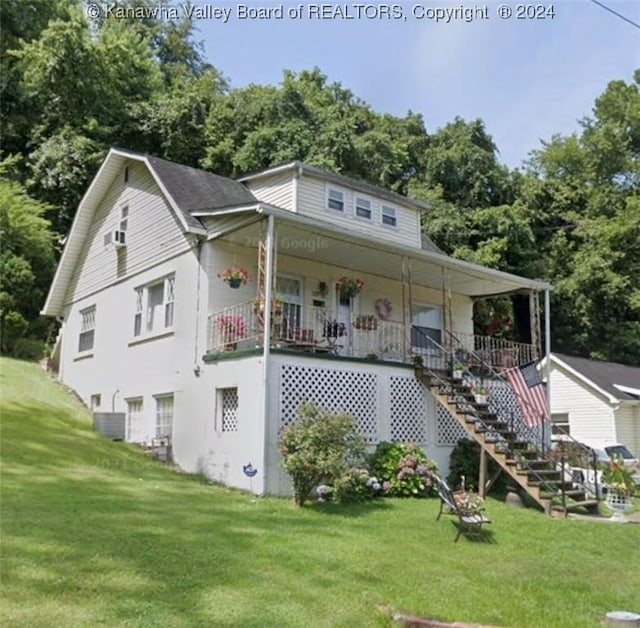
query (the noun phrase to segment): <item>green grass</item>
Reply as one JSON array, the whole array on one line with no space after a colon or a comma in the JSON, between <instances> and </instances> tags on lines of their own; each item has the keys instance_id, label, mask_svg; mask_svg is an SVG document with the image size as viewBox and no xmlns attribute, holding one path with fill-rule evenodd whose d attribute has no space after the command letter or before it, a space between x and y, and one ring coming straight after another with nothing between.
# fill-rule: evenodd
<instances>
[{"instance_id":1,"label":"green grass","mask_svg":"<svg viewBox=\"0 0 640 628\"><path fill-rule=\"evenodd\" d=\"M172 471L129 446L109 441L92 433L89 416L72 395L53 382L35 365L4 359L0 362L2 395L1 575L0 625L5 626L185 626L258 627L387 626L393 610L446 620L521 627L594 626L611 610L640 611L640 525L551 519L536 511L514 509L491 499L487 503L492 543L462 539L454 545L454 520L446 516L436 523L437 500L384 500L360 507L312 506L298 511L288 499L254 499L248 494L206 484L201 479Z\"/></svg>"}]
</instances>

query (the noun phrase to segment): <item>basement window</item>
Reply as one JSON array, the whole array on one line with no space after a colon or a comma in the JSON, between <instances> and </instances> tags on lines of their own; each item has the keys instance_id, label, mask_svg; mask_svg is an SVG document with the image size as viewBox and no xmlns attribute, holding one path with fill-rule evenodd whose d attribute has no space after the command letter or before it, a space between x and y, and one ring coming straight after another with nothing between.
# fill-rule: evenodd
<instances>
[{"instance_id":1,"label":"basement window","mask_svg":"<svg viewBox=\"0 0 640 628\"><path fill-rule=\"evenodd\" d=\"M171 439L173 430L174 408L174 399L173 394L156 396L156 427L155 434L157 438L167 438Z\"/></svg>"},{"instance_id":2,"label":"basement window","mask_svg":"<svg viewBox=\"0 0 640 628\"><path fill-rule=\"evenodd\" d=\"M218 429L222 432L238 432L238 391L237 387L217 388L217 401L216 406L218 411L217 421Z\"/></svg>"}]
</instances>

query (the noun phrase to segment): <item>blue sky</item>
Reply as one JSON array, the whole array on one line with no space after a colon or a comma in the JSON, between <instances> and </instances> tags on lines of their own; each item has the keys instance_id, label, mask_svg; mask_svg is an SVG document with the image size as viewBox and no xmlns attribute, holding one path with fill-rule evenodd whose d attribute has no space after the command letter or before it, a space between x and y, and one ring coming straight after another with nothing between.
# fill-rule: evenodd
<instances>
[{"instance_id":1,"label":"blue sky","mask_svg":"<svg viewBox=\"0 0 640 628\"><path fill-rule=\"evenodd\" d=\"M409 109L422 114L428 131L434 131L458 115L466 119L481 118L498 147L501 161L512 167L519 166L530 151L555 133L568 134L578 129L577 120L590 113L594 100L612 79L632 80L633 70L640 67L640 30L587 0L562 0L540 4L554 7L555 17L542 19L502 19L496 14L501 3L516 11L519 3L511 1L482 3L437 1L401 3L405 19L310 19L307 12L300 20L286 17L287 8L301 3L284 3L284 19L238 19L238 2L213 2L198 0L192 4L231 9L229 22L210 18L196 20L196 38L203 41L207 60L223 72L234 88L252 83L279 84L284 68L298 71L316 66L332 81L338 81L377 111L403 116ZM437 21L413 17L413 6L432 8L479 7L479 15L486 5L488 19ZM640 24L640 0L601 0L604 4ZM323 2L331 8L347 5L354 16L356 3ZM249 6L277 7L279 3L245 3Z\"/></svg>"}]
</instances>

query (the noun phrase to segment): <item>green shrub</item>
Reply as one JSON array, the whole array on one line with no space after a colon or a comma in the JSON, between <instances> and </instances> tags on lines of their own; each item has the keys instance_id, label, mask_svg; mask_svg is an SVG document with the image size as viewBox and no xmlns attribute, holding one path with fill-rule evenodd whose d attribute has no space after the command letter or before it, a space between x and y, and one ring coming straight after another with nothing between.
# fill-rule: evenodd
<instances>
[{"instance_id":1,"label":"green shrub","mask_svg":"<svg viewBox=\"0 0 640 628\"><path fill-rule=\"evenodd\" d=\"M336 501L343 503L354 503L366 501L380 494L382 489L381 484L375 476L371 476L368 469L363 468L350 467L339 477L334 480L333 485L333 494Z\"/></svg>"},{"instance_id":2,"label":"green shrub","mask_svg":"<svg viewBox=\"0 0 640 628\"><path fill-rule=\"evenodd\" d=\"M414 443L400 443L380 442L370 458L370 466L373 474L382 483L382 487L386 495L401 497L420 497L428 495L432 486L431 472L437 472L437 466L435 462L427 458L420 446Z\"/></svg>"},{"instance_id":3,"label":"green shrub","mask_svg":"<svg viewBox=\"0 0 640 628\"><path fill-rule=\"evenodd\" d=\"M311 403L301 405L298 420L282 430L279 441L279 448L283 458L282 466L292 478L294 493L294 500L297 505L302 506L315 486L321 485L333 485L337 481L344 484L341 490L343 495L355 489L348 488L352 481L348 478L342 479L350 469L364 467L365 459L365 447L363 439L356 433L354 417L346 413L332 413L318 407Z\"/></svg>"},{"instance_id":4,"label":"green shrub","mask_svg":"<svg viewBox=\"0 0 640 628\"><path fill-rule=\"evenodd\" d=\"M451 452L450 457L449 473L447 479L448 484L454 489L460 488L464 475L465 490L478 490L479 482L480 450L480 445L475 441L465 438L461 438ZM498 493L504 493L507 489L507 478L503 473L496 481L493 486L493 490ZM489 457L487 468L489 476L496 472L498 465Z\"/></svg>"}]
</instances>

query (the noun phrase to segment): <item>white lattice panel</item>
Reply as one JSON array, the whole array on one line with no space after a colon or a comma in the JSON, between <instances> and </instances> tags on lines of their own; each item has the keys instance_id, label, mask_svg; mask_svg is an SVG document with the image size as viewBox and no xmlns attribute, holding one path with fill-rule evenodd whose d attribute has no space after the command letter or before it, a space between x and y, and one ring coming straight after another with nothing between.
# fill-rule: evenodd
<instances>
[{"instance_id":1,"label":"white lattice panel","mask_svg":"<svg viewBox=\"0 0 640 628\"><path fill-rule=\"evenodd\" d=\"M296 421L299 405L308 401L333 412L340 411L347 412L356 418L359 433L364 437L367 443L377 443L378 425L377 421L378 411L377 405L378 389L378 377L372 373L312 367L293 364L282 364L281 369L281 380L280 419L282 427Z\"/></svg>"},{"instance_id":2,"label":"white lattice panel","mask_svg":"<svg viewBox=\"0 0 640 628\"><path fill-rule=\"evenodd\" d=\"M238 393L237 388L226 388L221 390L221 432L236 432L238 429Z\"/></svg>"},{"instance_id":3,"label":"white lattice panel","mask_svg":"<svg viewBox=\"0 0 640 628\"><path fill-rule=\"evenodd\" d=\"M530 426L525 422L518 404L515 392L506 382L492 380L484 383L490 390L488 405L489 409L494 412L504 421L511 424L521 439L526 440L537 445L540 444L542 426ZM549 438L547 438L547 447L549 444ZM550 433L545 435L549 437Z\"/></svg>"},{"instance_id":4,"label":"white lattice panel","mask_svg":"<svg viewBox=\"0 0 640 628\"><path fill-rule=\"evenodd\" d=\"M424 385L415 378L399 377L390 377L390 434L392 442L406 442L410 441L425 445L427 441L427 410L424 391Z\"/></svg>"},{"instance_id":5,"label":"white lattice panel","mask_svg":"<svg viewBox=\"0 0 640 628\"><path fill-rule=\"evenodd\" d=\"M436 417L437 423L436 435L437 445L442 446L455 446L461 438L469 438L468 434L460 424L446 408L439 403L437 403Z\"/></svg>"}]
</instances>

